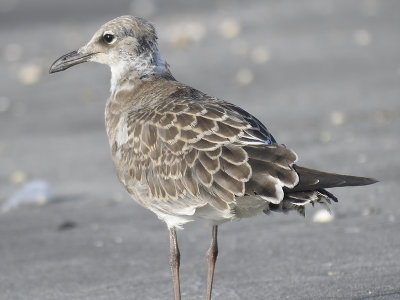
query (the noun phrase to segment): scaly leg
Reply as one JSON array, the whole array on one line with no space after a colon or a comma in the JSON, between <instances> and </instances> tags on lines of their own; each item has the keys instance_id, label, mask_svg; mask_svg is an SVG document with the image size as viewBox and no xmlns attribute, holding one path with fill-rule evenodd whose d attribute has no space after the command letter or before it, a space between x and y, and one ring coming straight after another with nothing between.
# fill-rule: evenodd
<instances>
[{"instance_id":1,"label":"scaly leg","mask_svg":"<svg viewBox=\"0 0 400 300\"><path fill-rule=\"evenodd\" d=\"M218 226L214 224L212 234L212 240L209 248L207 252L208 271L207 280L207 293L206 298L207 300L211 300L214 273L216 258L217 260L218 251L217 236Z\"/></svg>"},{"instance_id":2,"label":"scaly leg","mask_svg":"<svg viewBox=\"0 0 400 300\"><path fill-rule=\"evenodd\" d=\"M180 287L179 273L180 259L180 255L175 228L170 228L170 254L169 261L171 269L173 282L174 295L174 299L177 300L181 300Z\"/></svg>"}]
</instances>

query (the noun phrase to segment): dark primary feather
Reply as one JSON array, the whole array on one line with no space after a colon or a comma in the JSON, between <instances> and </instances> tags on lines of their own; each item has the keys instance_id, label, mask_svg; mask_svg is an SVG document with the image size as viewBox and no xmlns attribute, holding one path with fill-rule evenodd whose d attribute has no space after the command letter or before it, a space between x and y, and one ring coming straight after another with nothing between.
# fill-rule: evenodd
<instances>
[{"instance_id":1,"label":"dark primary feather","mask_svg":"<svg viewBox=\"0 0 400 300\"><path fill-rule=\"evenodd\" d=\"M317 202L323 204L325 207L333 201L337 202L339 200L332 194L324 189L326 188L350 186L359 186L372 184L377 182L377 180L370 178L345 175L324 172L293 165L293 167L296 171L299 177L299 182L294 188L284 188L285 193L285 197L279 205L269 205L270 210L288 211L289 210L294 209L303 215L305 212L304 208L305 204Z\"/></svg>"},{"instance_id":2,"label":"dark primary feather","mask_svg":"<svg viewBox=\"0 0 400 300\"><path fill-rule=\"evenodd\" d=\"M324 172L307 168L302 167L294 164L294 168L299 176L299 183L290 191L299 191L314 190L322 188L342 187L347 186L359 186L372 184L377 182L377 180L370 178L361 177L345 175Z\"/></svg>"}]
</instances>

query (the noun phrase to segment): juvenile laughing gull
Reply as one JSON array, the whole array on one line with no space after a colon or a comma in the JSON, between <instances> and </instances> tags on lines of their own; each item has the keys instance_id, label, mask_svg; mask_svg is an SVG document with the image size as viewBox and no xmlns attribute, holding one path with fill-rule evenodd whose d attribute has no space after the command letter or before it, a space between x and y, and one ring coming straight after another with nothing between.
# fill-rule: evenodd
<instances>
[{"instance_id":1,"label":"juvenile laughing gull","mask_svg":"<svg viewBox=\"0 0 400 300\"><path fill-rule=\"evenodd\" d=\"M107 101L105 113L106 127L116 172L122 184L137 202L153 212L168 225L170 236L170 262L175 300L180 299L179 267L180 257L176 233L176 229L195 219L205 219L212 222L212 241L207 253L208 269L206 298L211 299L214 268L218 252L217 241L217 225L229 220L252 217L262 212L295 210L302 214L307 203L327 204L338 199L325 188L366 185L376 183L375 179L327 173L302 167L296 164L297 156L293 151L277 143L265 126L256 118L241 108L230 103L207 95L175 80L157 47L157 36L153 25L139 17L121 16L103 25L86 45L59 58L50 68L50 73L62 71L74 65L88 61L106 64L111 67L111 95Z\"/></svg>"}]
</instances>

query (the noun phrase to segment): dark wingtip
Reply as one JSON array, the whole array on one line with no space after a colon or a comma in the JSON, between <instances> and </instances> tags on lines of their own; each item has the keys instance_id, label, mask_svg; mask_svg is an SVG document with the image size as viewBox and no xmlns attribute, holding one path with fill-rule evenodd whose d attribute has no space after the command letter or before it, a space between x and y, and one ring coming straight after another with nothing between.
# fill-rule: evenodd
<instances>
[{"instance_id":1,"label":"dark wingtip","mask_svg":"<svg viewBox=\"0 0 400 300\"><path fill-rule=\"evenodd\" d=\"M379 181L379 180L372 178L363 178L363 185L368 185L376 183L380 182Z\"/></svg>"},{"instance_id":2,"label":"dark wingtip","mask_svg":"<svg viewBox=\"0 0 400 300\"><path fill-rule=\"evenodd\" d=\"M295 191L314 190L312 189L325 188L341 187L350 186L361 186L373 184L379 181L373 178L345 175L323 172L294 165L294 167L299 176L300 181L298 185L292 190Z\"/></svg>"},{"instance_id":3,"label":"dark wingtip","mask_svg":"<svg viewBox=\"0 0 400 300\"><path fill-rule=\"evenodd\" d=\"M379 181L373 178L364 177L352 176L347 176L347 178L346 183L349 185L355 186L359 186L370 185L379 182Z\"/></svg>"}]
</instances>

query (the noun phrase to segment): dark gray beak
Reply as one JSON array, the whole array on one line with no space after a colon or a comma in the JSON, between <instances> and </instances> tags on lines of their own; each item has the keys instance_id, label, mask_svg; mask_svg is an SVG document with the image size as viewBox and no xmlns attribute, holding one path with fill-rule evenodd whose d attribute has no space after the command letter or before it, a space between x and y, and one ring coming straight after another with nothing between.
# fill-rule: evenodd
<instances>
[{"instance_id":1,"label":"dark gray beak","mask_svg":"<svg viewBox=\"0 0 400 300\"><path fill-rule=\"evenodd\" d=\"M86 62L94 55L94 53L88 54L84 54L80 53L76 50L64 55L55 61L51 66L49 70L50 74L68 69L68 68L81 63Z\"/></svg>"}]
</instances>

